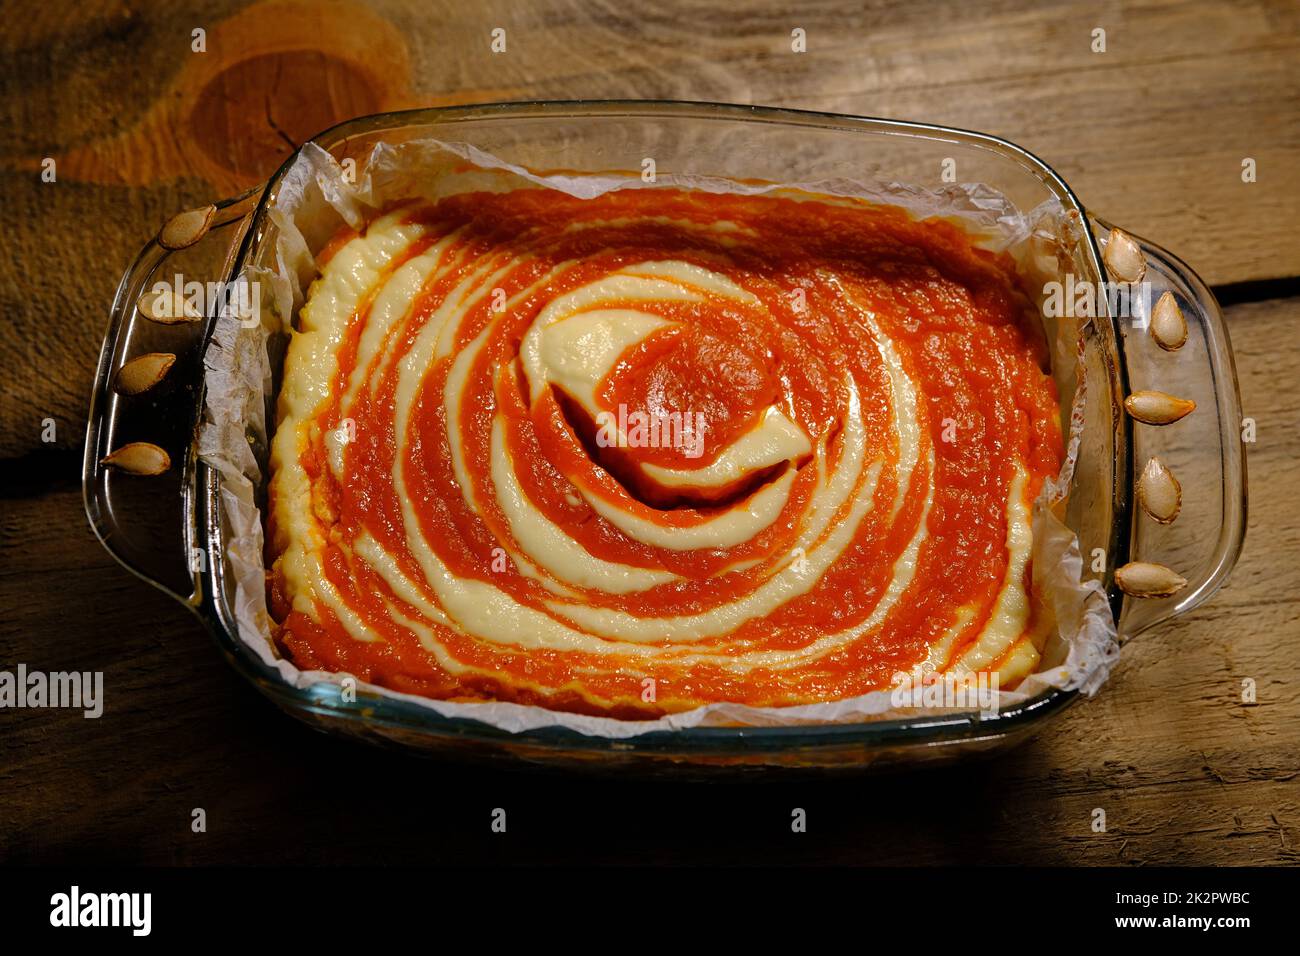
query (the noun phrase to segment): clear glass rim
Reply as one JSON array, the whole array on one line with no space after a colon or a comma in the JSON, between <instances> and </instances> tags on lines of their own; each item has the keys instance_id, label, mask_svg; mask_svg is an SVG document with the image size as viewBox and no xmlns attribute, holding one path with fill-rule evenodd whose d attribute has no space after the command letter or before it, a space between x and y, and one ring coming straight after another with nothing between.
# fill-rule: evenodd
<instances>
[{"instance_id":1,"label":"clear glass rim","mask_svg":"<svg viewBox=\"0 0 1300 956\"><path fill-rule=\"evenodd\" d=\"M1078 692L1049 687L1032 698L989 715L968 713L860 723L769 727L700 727L648 732L625 738L594 737L555 725L512 734L472 718L448 717L404 700L363 693L354 701L344 700L339 686L324 682L299 689L288 684L238 637L236 620L225 596L223 562L213 560L199 577L199 600L193 609L243 675L278 704L290 710L425 733L488 742L514 741L544 747L594 751L638 749L658 753L708 754L865 746L942 744L1005 735L1059 711L1078 697ZM408 125L437 125L485 119L651 116L756 122L924 138L970 145L1013 159L1053 191L1067 210L1077 210L1086 223L1086 211L1065 181L1044 161L1018 145L986 133L924 123L798 109L691 101L614 99L503 102L394 111L347 120L310 138L326 150L355 136ZM222 553L219 474L196 459L193 483L195 528L215 553ZM299 155L301 146L269 178L233 261L232 274L239 273L262 234L269 206L281 181ZM1128 502L1132 496L1119 489L1112 538L1120 553L1127 553ZM1102 275L1100 249L1090 229L1083 230L1092 267ZM1112 586L1107 590L1117 618L1122 595ZM1121 350L1115 367L1126 389L1126 372ZM201 389L197 409L201 416L205 388ZM1118 482L1132 484L1126 468Z\"/></svg>"}]
</instances>

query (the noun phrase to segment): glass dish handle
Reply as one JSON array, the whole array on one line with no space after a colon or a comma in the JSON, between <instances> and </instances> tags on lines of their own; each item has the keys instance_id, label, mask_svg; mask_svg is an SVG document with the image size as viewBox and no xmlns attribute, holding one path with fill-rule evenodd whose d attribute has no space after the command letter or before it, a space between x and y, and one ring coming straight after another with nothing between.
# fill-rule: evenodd
<instances>
[{"instance_id":1,"label":"glass dish handle","mask_svg":"<svg viewBox=\"0 0 1300 956\"><path fill-rule=\"evenodd\" d=\"M193 443L202 386L203 354L213 315L213 285L226 276L261 194L261 186L218 204L205 229L200 210L173 220L145 246L118 286L96 372L88 419L82 478L84 506L92 529L108 552L133 573L188 605L194 606L203 553L193 548L197 537L193 504ZM141 298L161 282L174 289L179 285L185 299L204 306L191 321L161 323L144 315ZM171 463L161 474L142 475L104 464L105 456L136 441L156 445L166 451ZM137 394L123 394L117 377L124 364L147 353L175 356L159 382Z\"/></svg>"},{"instance_id":2,"label":"glass dish handle","mask_svg":"<svg viewBox=\"0 0 1300 956\"><path fill-rule=\"evenodd\" d=\"M1243 418L1233 355L1226 324L1212 292L1187 264L1155 243L1137 237L1148 267L1128 310L1118 310L1129 391L1156 390L1195 401L1198 407L1187 417L1170 425L1154 426L1130 419L1133 455L1131 459L1133 499L1129 560L1165 564L1187 580L1187 585L1168 598L1125 597L1118 627L1122 641L1161 622L1200 606L1220 588L1237 562L1244 540L1247 508L1245 434L1253 425ZM1174 474L1182 488L1182 507L1173 523L1163 525L1142 510L1138 490L1141 473L1152 456L1157 456ZM1152 310L1165 292L1172 292L1189 328L1185 345L1167 352L1151 337L1149 323ZM1112 226L1101 220L1093 220L1104 248Z\"/></svg>"}]
</instances>

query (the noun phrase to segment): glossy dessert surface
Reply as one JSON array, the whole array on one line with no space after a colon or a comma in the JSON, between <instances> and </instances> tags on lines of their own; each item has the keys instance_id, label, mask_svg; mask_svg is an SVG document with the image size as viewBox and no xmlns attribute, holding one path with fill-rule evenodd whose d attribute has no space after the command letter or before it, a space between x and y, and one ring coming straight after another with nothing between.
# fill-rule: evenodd
<instances>
[{"instance_id":1,"label":"glossy dessert surface","mask_svg":"<svg viewBox=\"0 0 1300 956\"><path fill-rule=\"evenodd\" d=\"M272 455L270 596L280 649L301 668L343 671L396 690L447 699L498 699L622 717L650 716L723 700L773 706L838 700L888 686L900 670L996 672L1006 688L1034 669L1048 622L1030 589L1031 503L1062 460L1059 411L1032 305L1019 291L1011 260L976 248L958 226L862 202L801 195L742 196L662 189L623 189L584 201L547 188L471 192L391 210L327 246L288 353Z\"/></svg>"}]
</instances>

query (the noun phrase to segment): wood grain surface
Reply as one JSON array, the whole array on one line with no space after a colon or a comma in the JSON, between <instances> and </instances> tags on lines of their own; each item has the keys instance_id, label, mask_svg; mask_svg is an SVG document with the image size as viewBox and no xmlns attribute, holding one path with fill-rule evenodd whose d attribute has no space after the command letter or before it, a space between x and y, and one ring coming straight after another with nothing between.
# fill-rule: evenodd
<instances>
[{"instance_id":1,"label":"wood grain surface","mask_svg":"<svg viewBox=\"0 0 1300 956\"><path fill-rule=\"evenodd\" d=\"M950 2L706 3L450 2L146 4L57 0L0 19L0 171L6 231L0 288L0 665L104 671L108 709L98 721L65 710L0 711L0 859L13 862L660 861L1131 864L1300 864L1300 519L1295 504L1300 357L1300 191L1300 7L1291 2ZM1060 172L1090 209L1179 253L1215 288L1226 305L1245 410L1260 426L1249 454L1251 509L1246 550L1230 582L1209 604L1130 643L1103 693L1068 710L1042 738L993 761L903 776L705 787L493 771L420 760L323 737L287 718L239 679L188 612L120 569L93 539L82 511L78 475L90 382L114 287L140 246L169 214L258 182L313 131L360 113L421 105L573 97L677 98L791 106L959 125L1001 135L1035 152ZM488 813L509 807L510 837L493 838ZM790 809L807 808L809 833L790 833ZM208 832L191 833L191 811L205 808ZM491 30L506 29L507 52L491 53ZM1258 702L1242 705L1242 679L1256 681ZM807 53L791 52L793 29L807 31ZM1093 809L1106 810L1107 832L1092 832ZM57 181L41 181L43 159L54 158ZM1094 28L1106 30L1106 52L1092 52ZM1243 160L1255 160L1256 182L1242 182ZM53 443L41 440L46 418L58 423ZM205 52L193 52L193 30L204 29Z\"/></svg>"}]
</instances>

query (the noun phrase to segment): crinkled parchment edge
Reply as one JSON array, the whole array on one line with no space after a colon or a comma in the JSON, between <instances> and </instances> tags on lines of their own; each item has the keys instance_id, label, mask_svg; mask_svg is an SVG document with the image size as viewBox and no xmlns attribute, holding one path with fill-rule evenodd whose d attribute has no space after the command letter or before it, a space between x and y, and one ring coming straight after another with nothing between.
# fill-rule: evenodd
<instances>
[{"instance_id":1,"label":"crinkled parchment edge","mask_svg":"<svg viewBox=\"0 0 1300 956\"><path fill-rule=\"evenodd\" d=\"M205 412L198 436L198 456L220 473L228 575L233 579L233 612L240 638L292 687L341 682L348 674L300 670L277 654L272 641L265 591L262 518L254 494L263 477L252 447L267 448L266 399L273 381L267 347L269 335L286 330L317 270L313 254L341 225L362 226L368 214L394 201L417 197L433 199L468 188L536 186L590 198L615 189L675 187L746 194L813 194L859 198L903 207L916 216L956 219L986 248L1009 251L1023 262L1034 238L1065 236L1067 228L1062 208L1053 200L1023 214L996 190L984 184L953 185L937 192L910 185L847 180L765 185L744 184L714 177L661 175L652 185L631 174L538 175L468 145L428 139L375 147L360 177L351 177L326 151L307 143L282 181L269 214L274 227L274 253L247 267L239 278L269 288L260 324L248 327L232 314L219 315L205 360L206 380ZM1039 671L999 696L1001 707L1022 703L1053 687L1093 694L1104 683L1117 656L1116 630L1104 589L1094 580L1084 581L1077 536L1059 520L1081 442L1087 394L1080 328L1065 324L1056 330L1057 383L1072 389L1066 459L1060 472L1034 503L1032 564L1035 590L1054 614L1058 625L1048 638ZM358 681L358 689L409 702L449 718L471 718L512 733L557 726L600 737L625 738L649 732L706 726L781 726L857 722L893 717L913 718L937 711L896 707L887 689L836 702L774 708L720 702L653 720L626 721L503 702L446 702L398 692ZM1062 368L1064 356L1074 353L1076 368Z\"/></svg>"}]
</instances>

